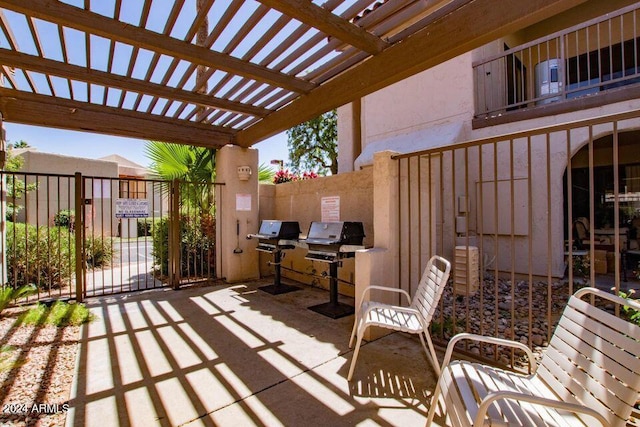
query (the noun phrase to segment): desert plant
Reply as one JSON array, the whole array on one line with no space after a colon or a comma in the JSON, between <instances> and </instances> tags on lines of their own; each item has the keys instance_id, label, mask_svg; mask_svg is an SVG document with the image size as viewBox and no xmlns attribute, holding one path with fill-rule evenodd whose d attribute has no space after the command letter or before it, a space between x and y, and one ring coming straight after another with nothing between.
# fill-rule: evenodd
<instances>
[{"instance_id":1,"label":"desert plant","mask_svg":"<svg viewBox=\"0 0 640 427\"><path fill-rule=\"evenodd\" d=\"M96 268L107 266L111 264L114 252L113 250L112 239L108 237L92 236L88 236L85 240L85 244L84 248L85 252L86 262L89 267Z\"/></svg>"},{"instance_id":2,"label":"desert plant","mask_svg":"<svg viewBox=\"0 0 640 427\"><path fill-rule=\"evenodd\" d=\"M28 284L15 288L7 285L0 287L0 313L10 304L14 301L27 297L36 293L38 288L32 284Z\"/></svg>"},{"instance_id":3,"label":"desert plant","mask_svg":"<svg viewBox=\"0 0 640 427\"><path fill-rule=\"evenodd\" d=\"M18 287L32 283L41 288L59 287L70 282L74 274L75 252L74 236L68 229L60 227L35 226L27 224L15 223L7 223L7 249L8 279L13 285Z\"/></svg>"}]
</instances>

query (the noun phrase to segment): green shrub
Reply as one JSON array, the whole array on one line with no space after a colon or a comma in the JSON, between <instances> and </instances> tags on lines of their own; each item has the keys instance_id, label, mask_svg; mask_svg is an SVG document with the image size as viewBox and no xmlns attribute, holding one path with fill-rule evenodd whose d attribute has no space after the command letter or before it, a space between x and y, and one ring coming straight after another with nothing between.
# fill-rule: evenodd
<instances>
[{"instance_id":1,"label":"green shrub","mask_svg":"<svg viewBox=\"0 0 640 427\"><path fill-rule=\"evenodd\" d=\"M36 293L38 288L33 284L29 284L15 288L7 285L0 287L0 313L10 304L14 301L23 298L27 297Z\"/></svg>"},{"instance_id":2,"label":"green shrub","mask_svg":"<svg viewBox=\"0 0 640 427\"><path fill-rule=\"evenodd\" d=\"M67 210L62 210L57 213L54 217L53 221L56 226L60 227L64 227L69 229L73 229L73 227L75 220L75 211L66 209Z\"/></svg>"},{"instance_id":3,"label":"green shrub","mask_svg":"<svg viewBox=\"0 0 640 427\"><path fill-rule=\"evenodd\" d=\"M153 233L152 246L153 247L152 254L154 258L154 264L159 270L160 274L165 276L168 275L168 252L169 220L165 217L158 221L157 225Z\"/></svg>"},{"instance_id":4,"label":"green shrub","mask_svg":"<svg viewBox=\"0 0 640 427\"><path fill-rule=\"evenodd\" d=\"M19 287L29 284L34 284L40 288L57 287L70 283L75 269L75 247L74 236L67 228L42 226L37 229L34 225L7 222L7 248L8 280L14 286Z\"/></svg>"},{"instance_id":5,"label":"green shrub","mask_svg":"<svg viewBox=\"0 0 640 427\"><path fill-rule=\"evenodd\" d=\"M108 237L92 236L88 236L85 241L85 253L87 266L91 268L98 268L107 266L111 264L114 254L112 242L112 239Z\"/></svg>"},{"instance_id":6,"label":"green shrub","mask_svg":"<svg viewBox=\"0 0 640 427\"><path fill-rule=\"evenodd\" d=\"M144 237L151 236L153 231L155 227L157 227L160 220L148 218L138 219L137 226L137 237Z\"/></svg>"},{"instance_id":7,"label":"green shrub","mask_svg":"<svg viewBox=\"0 0 640 427\"><path fill-rule=\"evenodd\" d=\"M639 325L640 327L640 312L634 308L627 306L623 306L623 311L626 317L631 321ZM633 289L631 289L627 292L619 291L618 294L621 297L627 299L632 299L632 296L637 292Z\"/></svg>"},{"instance_id":8,"label":"green shrub","mask_svg":"<svg viewBox=\"0 0 640 427\"><path fill-rule=\"evenodd\" d=\"M215 257L214 253L215 237L215 218L211 215L203 215L197 218L190 217L183 215L180 220L181 250L181 272L183 276L196 273L204 273L215 270ZM168 275L169 218L163 218L156 224L153 236L153 251L154 263L162 275Z\"/></svg>"}]
</instances>

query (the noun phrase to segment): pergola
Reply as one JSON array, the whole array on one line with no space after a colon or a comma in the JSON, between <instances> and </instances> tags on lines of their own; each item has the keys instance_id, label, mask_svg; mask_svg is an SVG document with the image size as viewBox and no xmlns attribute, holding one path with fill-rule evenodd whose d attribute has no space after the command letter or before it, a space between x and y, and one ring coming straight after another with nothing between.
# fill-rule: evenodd
<instances>
[{"instance_id":1,"label":"pergola","mask_svg":"<svg viewBox=\"0 0 640 427\"><path fill-rule=\"evenodd\" d=\"M230 144L248 147L268 137L496 39L581 4L586 0L299 0L75 0L0 0L0 71L4 85L0 89L0 110L5 121L59 128L214 147Z\"/></svg>"}]
</instances>

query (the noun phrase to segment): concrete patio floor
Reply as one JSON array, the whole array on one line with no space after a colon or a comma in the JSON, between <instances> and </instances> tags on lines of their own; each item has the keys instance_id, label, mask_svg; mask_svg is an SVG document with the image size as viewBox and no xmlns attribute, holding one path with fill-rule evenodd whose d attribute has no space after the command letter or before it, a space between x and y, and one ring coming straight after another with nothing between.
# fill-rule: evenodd
<instances>
[{"instance_id":1,"label":"concrete patio floor","mask_svg":"<svg viewBox=\"0 0 640 427\"><path fill-rule=\"evenodd\" d=\"M417 337L396 333L363 345L353 381L347 382L346 377L352 353L347 346L354 316L333 320L305 308L329 300L328 291L304 286L299 291L274 296L257 289L270 281L188 288L177 291L163 289L88 300L87 304L99 318L82 329L81 343L67 421L67 426L251 426L341 426L372 425L391 426L424 425L436 379Z\"/></svg>"}]
</instances>

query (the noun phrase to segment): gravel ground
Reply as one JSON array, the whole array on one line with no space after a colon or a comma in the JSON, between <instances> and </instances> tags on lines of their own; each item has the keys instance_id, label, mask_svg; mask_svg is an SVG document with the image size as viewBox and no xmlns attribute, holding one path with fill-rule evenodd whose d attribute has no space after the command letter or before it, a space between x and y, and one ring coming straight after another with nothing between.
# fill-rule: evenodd
<instances>
[{"instance_id":1,"label":"gravel ground","mask_svg":"<svg viewBox=\"0 0 640 427\"><path fill-rule=\"evenodd\" d=\"M0 356L0 399L2 406L0 426L62 426L65 422L71 384L73 379L80 327L71 326L58 328L54 326L15 326L15 321L21 310L6 310L0 320L0 347L10 346L10 350L2 352Z\"/></svg>"}]
</instances>

